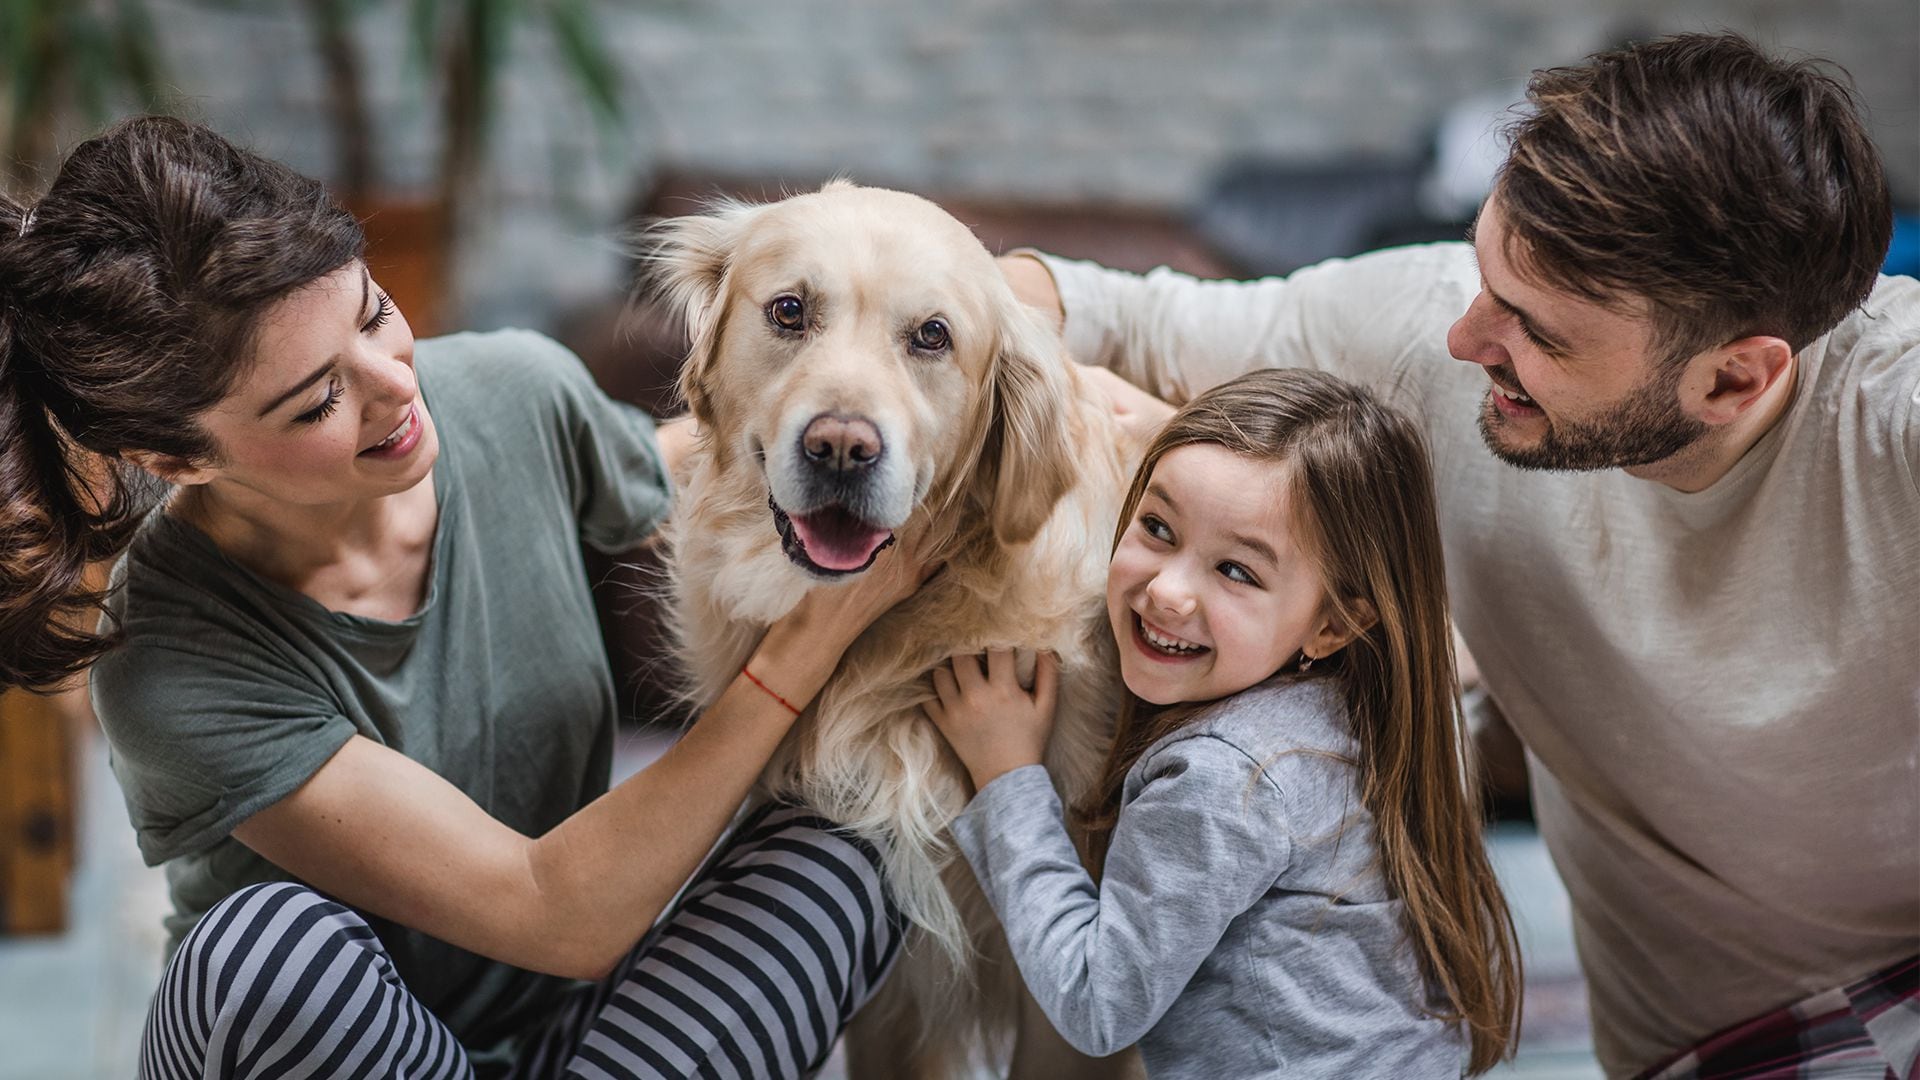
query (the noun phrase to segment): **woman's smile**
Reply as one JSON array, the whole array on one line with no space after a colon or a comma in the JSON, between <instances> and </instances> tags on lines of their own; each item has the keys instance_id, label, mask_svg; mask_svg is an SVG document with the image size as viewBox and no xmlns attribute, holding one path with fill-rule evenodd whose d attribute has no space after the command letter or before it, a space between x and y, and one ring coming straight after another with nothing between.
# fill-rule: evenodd
<instances>
[{"instance_id":1,"label":"woman's smile","mask_svg":"<svg viewBox=\"0 0 1920 1080\"><path fill-rule=\"evenodd\" d=\"M419 445L423 428L420 419L417 402L409 405L406 415L398 427L377 444L360 452L360 457L394 460L404 458Z\"/></svg>"}]
</instances>

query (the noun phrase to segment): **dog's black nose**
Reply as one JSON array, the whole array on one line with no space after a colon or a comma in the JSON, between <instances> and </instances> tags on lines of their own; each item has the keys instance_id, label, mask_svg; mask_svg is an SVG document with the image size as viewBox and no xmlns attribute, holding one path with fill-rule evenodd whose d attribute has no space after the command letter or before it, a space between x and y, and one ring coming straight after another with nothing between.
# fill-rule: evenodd
<instances>
[{"instance_id":1,"label":"dog's black nose","mask_svg":"<svg viewBox=\"0 0 1920 1080\"><path fill-rule=\"evenodd\" d=\"M808 423L801 436L802 449L808 461L834 472L852 472L870 467L881 457L884 445L878 428L866 418L821 414Z\"/></svg>"}]
</instances>

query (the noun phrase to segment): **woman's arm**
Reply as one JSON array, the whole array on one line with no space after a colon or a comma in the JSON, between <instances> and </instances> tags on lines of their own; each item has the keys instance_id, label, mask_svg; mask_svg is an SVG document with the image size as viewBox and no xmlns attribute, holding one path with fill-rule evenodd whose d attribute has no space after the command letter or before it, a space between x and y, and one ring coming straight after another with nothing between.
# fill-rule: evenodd
<instances>
[{"instance_id":1,"label":"woman's arm","mask_svg":"<svg viewBox=\"0 0 1920 1080\"><path fill-rule=\"evenodd\" d=\"M828 680L846 647L879 615L916 588L924 576L918 553L886 552L856 584L814 590L792 614L771 627L747 666L768 690L739 675L663 757L536 839L500 824L452 784L398 752L356 735L299 789L236 827L235 837L275 864L341 901L486 956L532 970L593 979L610 970L647 930L718 839L796 717L773 693L802 708Z\"/></svg>"}]
</instances>

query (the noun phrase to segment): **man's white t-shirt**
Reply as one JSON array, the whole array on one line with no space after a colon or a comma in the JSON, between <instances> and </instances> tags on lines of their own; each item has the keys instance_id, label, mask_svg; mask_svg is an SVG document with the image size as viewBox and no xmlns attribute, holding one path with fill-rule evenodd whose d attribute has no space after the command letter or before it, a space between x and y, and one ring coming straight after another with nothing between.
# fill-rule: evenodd
<instances>
[{"instance_id":1,"label":"man's white t-shirt","mask_svg":"<svg viewBox=\"0 0 1920 1080\"><path fill-rule=\"evenodd\" d=\"M1311 366L1367 383L1421 419L1433 451L1453 613L1490 693L1526 744L1538 825L1572 897L1577 945L1590 989L1598 1055L1609 1074L1633 1073L1721 1029L1920 952L1920 281L1883 277L1865 305L1800 354L1793 400L1780 421L1714 486L1691 495L1617 471L1531 472L1498 461L1484 446L1475 421L1489 382L1481 368L1448 356L1445 333L1480 288L1469 246L1444 243L1334 261L1259 282L1203 282L1162 269L1142 277L1044 256L1062 295L1070 351L1175 401L1257 366Z\"/></svg>"}]
</instances>

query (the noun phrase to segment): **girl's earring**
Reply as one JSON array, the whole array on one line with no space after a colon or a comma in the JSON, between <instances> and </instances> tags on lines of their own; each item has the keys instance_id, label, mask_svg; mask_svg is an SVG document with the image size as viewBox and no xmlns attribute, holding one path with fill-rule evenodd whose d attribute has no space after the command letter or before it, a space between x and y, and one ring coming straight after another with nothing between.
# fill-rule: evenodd
<instances>
[{"instance_id":1,"label":"girl's earring","mask_svg":"<svg viewBox=\"0 0 1920 1080\"><path fill-rule=\"evenodd\" d=\"M1306 673L1317 658L1309 655L1302 650L1297 670L1302 673Z\"/></svg>"}]
</instances>

